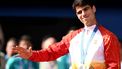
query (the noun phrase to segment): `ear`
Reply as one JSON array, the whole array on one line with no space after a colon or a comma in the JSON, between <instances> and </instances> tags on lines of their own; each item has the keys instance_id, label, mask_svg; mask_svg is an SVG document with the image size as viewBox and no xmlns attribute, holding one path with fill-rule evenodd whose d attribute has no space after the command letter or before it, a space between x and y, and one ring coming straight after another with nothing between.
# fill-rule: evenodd
<instances>
[{"instance_id":1,"label":"ear","mask_svg":"<svg viewBox=\"0 0 122 69\"><path fill-rule=\"evenodd\" d=\"M92 6L94 13L96 12L96 8L93 4L93 8Z\"/></svg>"}]
</instances>

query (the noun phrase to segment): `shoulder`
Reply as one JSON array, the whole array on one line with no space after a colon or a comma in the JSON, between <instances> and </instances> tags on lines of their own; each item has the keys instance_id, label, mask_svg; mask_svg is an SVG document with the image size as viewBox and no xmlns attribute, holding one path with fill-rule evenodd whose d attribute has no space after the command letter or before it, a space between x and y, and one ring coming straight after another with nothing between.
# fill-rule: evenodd
<instances>
[{"instance_id":1,"label":"shoulder","mask_svg":"<svg viewBox=\"0 0 122 69\"><path fill-rule=\"evenodd\" d=\"M99 28L100 31L102 35L103 39L107 41L108 40L112 40L110 39L114 40L117 40L118 42L118 39L116 35L115 34L104 27L100 25Z\"/></svg>"},{"instance_id":2,"label":"shoulder","mask_svg":"<svg viewBox=\"0 0 122 69\"><path fill-rule=\"evenodd\" d=\"M19 55L15 55L11 57L8 59L8 62L14 63L20 61L21 61L21 57L17 56Z\"/></svg>"},{"instance_id":3,"label":"shoulder","mask_svg":"<svg viewBox=\"0 0 122 69\"><path fill-rule=\"evenodd\" d=\"M116 38L116 35L112 32L107 29L101 25L100 24L99 29L102 35L104 35L108 36L106 35L111 36L115 36Z\"/></svg>"},{"instance_id":4,"label":"shoulder","mask_svg":"<svg viewBox=\"0 0 122 69\"><path fill-rule=\"evenodd\" d=\"M9 69L16 69L16 66L17 68L20 64L20 60L21 61L19 57L16 57L19 55L15 55L11 57L10 57L7 62L6 64L6 68Z\"/></svg>"}]
</instances>

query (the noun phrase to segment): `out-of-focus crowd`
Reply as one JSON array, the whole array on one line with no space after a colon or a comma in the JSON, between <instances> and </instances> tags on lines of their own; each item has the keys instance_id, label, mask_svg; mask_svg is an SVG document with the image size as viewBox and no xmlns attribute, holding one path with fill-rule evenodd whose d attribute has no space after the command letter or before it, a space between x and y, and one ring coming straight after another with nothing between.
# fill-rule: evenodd
<instances>
[{"instance_id":1,"label":"out-of-focus crowd","mask_svg":"<svg viewBox=\"0 0 122 69\"><path fill-rule=\"evenodd\" d=\"M15 37L12 37L7 40L7 42L4 42L4 35L1 24L0 26L0 69L69 69L70 67L70 59L69 54L63 56L54 61L46 62L35 62L27 60L22 58L17 54L12 51L12 47L19 46L24 47L22 48L28 49L31 45L31 47L35 45L32 45L31 38L28 34L27 36L26 34L21 36L20 39L16 39ZM42 39L41 46L40 44L41 48L41 49L45 49L46 48L50 45L58 41L56 39L53 35L45 35ZM77 28L73 27L69 29L67 33L67 34L71 32ZM1 48L3 48L4 44L6 46L5 49L5 51L6 53L3 52Z\"/></svg>"}]
</instances>

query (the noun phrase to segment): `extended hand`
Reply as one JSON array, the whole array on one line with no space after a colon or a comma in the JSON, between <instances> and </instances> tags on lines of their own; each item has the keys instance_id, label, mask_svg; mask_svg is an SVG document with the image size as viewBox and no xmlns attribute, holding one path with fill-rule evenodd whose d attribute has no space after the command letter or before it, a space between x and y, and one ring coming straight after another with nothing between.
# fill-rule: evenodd
<instances>
[{"instance_id":1,"label":"extended hand","mask_svg":"<svg viewBox=\"0 0 122 69\"><path fill-rule=\"evenodd\" d=\"M31 47L28 49L23 48L18 46L15 47L14 46L12 50L14 50L12 51L19 54L19 56L25 59L28 59L32 54L32 48Z\"/></svg>"}]
</instances>

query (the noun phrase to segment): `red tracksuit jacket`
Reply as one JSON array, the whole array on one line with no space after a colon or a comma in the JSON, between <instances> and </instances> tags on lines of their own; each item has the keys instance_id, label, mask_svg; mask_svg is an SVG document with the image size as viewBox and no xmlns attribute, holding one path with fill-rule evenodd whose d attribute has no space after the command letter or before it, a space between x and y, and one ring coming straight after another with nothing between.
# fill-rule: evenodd
<instances>
[{"instance_id":1,"label":"red tracksuit jacket","mask_svg":"<svg viewBox=\"0 0 122 69\"><path fill-rule=\"evenodd\" d=\"M57 58L66 54L70 52L69 51L70 43L69 43L73 37L74 38L78 33L82 32L82 28L80 29L79 29L67 35L59 42L49 46L49 48L42 50L37 51L33 51L33 53L31 57L28 59L30 60L38 62L47 61L51 61L57 59ZM120 69L120 44L117 38L114 34L103 27L103 25L102 27L100 24L98 28L101 33L103 38L104 48L104 53L106 68L109 69Z\"/></svg>"}]
</instances>

